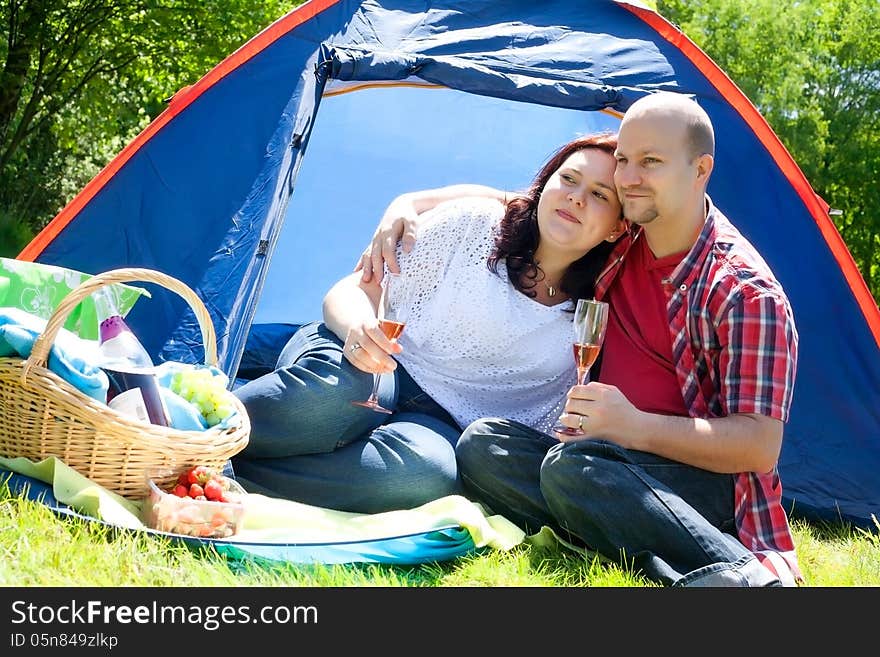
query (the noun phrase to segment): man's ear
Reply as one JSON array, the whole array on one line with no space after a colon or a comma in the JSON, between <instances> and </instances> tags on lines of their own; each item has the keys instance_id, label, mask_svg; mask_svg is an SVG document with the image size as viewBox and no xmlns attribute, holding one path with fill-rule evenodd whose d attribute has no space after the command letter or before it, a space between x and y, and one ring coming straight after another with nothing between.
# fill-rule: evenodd
<instances>
[{"instance_id":1,"label":"man's ear","mask_svg":"<svg viewBox=\"0 0 880 657\"><path fill-rule=\"evenodd\" d=\"M714 156L707 154L703 154L696 159L697 180L701 182L706 183L708 180L714 167Z\"/></svg>"}]
</instances>

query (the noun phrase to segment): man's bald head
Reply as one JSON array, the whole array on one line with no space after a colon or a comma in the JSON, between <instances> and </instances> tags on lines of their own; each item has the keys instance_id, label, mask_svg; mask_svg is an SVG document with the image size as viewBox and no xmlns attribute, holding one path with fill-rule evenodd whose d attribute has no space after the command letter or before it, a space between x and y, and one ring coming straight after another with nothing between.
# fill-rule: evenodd
<instances>
[{"instance_id":1,"label":"man's bald head","mask_svg":"<svg viewBox=\"0 0 880 657\"><path fill-rule=\"evenodd\" d=\"M680 94L669 92L658 92L646 96L636 101L625 113L621 128L627 121L642 118L661 118L678 122L684 128L691 159L707 154L714 158L715 145L714 130L707 113L693 100Z\"/></svg>"}]
</instances>

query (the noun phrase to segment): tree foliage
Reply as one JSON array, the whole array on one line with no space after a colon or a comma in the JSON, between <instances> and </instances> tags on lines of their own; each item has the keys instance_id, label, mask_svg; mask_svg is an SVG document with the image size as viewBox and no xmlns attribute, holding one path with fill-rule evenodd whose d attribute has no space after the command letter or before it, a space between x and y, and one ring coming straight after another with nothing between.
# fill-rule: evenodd
<instances>
[{"instance_id":1,"label":"tree foliage","mask_svg":"<svg viewBox=\"0 0 880 657\"><path fill-rule=\"evenodd\" d=\"M727 73L764 115L820 196L843 214L833 219L875 298L880 299L880 92L880 2L873 0L704 0L698 4L684 0L658 0L657 7L661 14L676 24Z\"/></svg>"},{"instance_id":2,"label":"tree foliage","mask_svg":"<svg viewBox=\"0 0 880 657\"><path fill-rule=\"evenodd\" d=\"M3 0L0 4L0 24L8 36L0 44L0 255L13 255L130 140L164 109L165 100L185 85L194 83L231 51L303 0ZM675 23L725 70L765 116L820 195L843 214L834 220L875 296L880 296L880 99L880 1L867 0L660 0L649 3Z\"/></svg>"},{"instance_id":3,"label":"tree foliage","mask_svg":"<svg viewBox=\"0 0 880 657\"><path fill-rule=\"evenodd\" d=\"M0 255L13 255L117 152L164 109L164 101L181 87L195 82L226 55L303 0L4 0L0 6L0 23L7 36L0 43Z\"/></svg>"}]
</instances>

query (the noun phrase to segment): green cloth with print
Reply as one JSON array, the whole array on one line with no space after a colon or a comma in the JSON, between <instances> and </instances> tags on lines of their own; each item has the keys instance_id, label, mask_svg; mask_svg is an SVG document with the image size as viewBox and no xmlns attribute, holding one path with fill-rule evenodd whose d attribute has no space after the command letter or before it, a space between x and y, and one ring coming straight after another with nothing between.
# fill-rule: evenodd
<instances>
[{"instance_id":1,"label":"green cloth with print","mask_svg":"<svg viewBox=\"0 0 880 657\"><path fill-rule=\"evenodd\" d=\"M91 275L63 267L0 257L0 307L15 307L47 321L62 300L77 286L91 277ZM75 307L66 320L64 327L81 338L93 340L98 338L98 321L93 297L86 297ZM114 299L120 316L125 317L142 294L150 297L148 290L123 284L112 284L105 287Z\"/></svg>"}]
</instances>

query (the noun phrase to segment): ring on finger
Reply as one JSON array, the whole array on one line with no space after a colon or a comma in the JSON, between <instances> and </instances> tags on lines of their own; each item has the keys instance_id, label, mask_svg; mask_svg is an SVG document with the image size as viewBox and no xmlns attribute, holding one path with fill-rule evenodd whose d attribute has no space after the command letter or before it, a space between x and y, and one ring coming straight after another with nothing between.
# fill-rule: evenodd
<instances>
[{"instance_id":1,"label":"ring on finger","mask_svg":"<svg viewBox=\"0 0 880 657\"><path fill-rule=\"evenodd\" d=\"M586 416L582 415L579 415L578 426L578 428L582 431L584 431L583 422L583 421Z\"/></svg>"},{"instance_id":2,"label":"ring on finger","mask_svg":"<svg viewBox=\"0 0 880 657\"><path fill-rule=\"evenodd\" d=\"M361 346L358 342L354 342L350 348L350 352L354 354L357 350L362 349L362 344Z\"/></svg>"}]
</instances>

